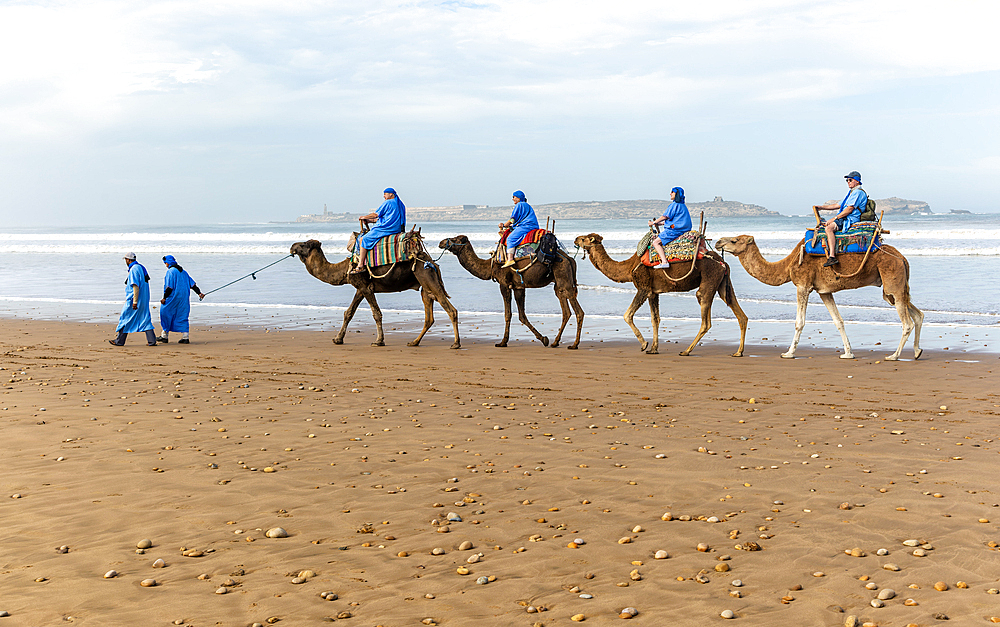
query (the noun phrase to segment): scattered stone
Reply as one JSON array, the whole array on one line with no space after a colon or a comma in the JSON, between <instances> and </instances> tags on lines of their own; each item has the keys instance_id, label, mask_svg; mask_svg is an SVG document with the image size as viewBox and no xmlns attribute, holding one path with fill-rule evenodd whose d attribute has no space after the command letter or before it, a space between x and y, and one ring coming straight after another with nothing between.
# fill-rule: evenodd
<instances>
[{"instance_id":1,"label":"scattered stone","mask_svg":"<svg viewBox=\"0 0 1000 627\"><path fill-rule=\"evenodd\" d=\"M56 548L56 552L60 554L65 554L69 552L69 547L65 545Z\"/></svg>"},{"instance_id":2,"label":"scattered stone","mask_svg":"<svg viewBox=\"0 0 1000 627\"><path fill-rule=\"evenodd\" d=\"M699 543L696 548L700 552L707 552L710 550L710 546L708 544L704 543Z\"/></svg>"},{"instance_id":3,"label":"scattered stone","mask_svg":"<svg viewBox=\"0 0 1000 627\"><path fill-rule=\"evenodd\" d=\"M885 606L884 602L881 600L877 599L873 599L870 603L873 608L881 608Z\"/></svg>"},{"instance_id":4,"label":"scattered stone","mask_svg":"<svg viewBox=\"0 0 1000 627\"><path fill-rule=\"evenodd\" d=\"M889 554L888 550L884 548L881 548L876 551L877 556L885 556Z\"/></svg>"},{"instance_id":5,"label":"scattered stone","mask_svg":"<svg viewBox=\"0 0 1000 627\"><path fill-rule=\"evenodd\" d=\"M153 562L152 567L153 568L164 568L167 566L166 565L163 559L158 559Z\"/></svg>"},{"instance_id":6,"label":"scattered stone","mask_svg":"<svg viewBox=\"0 0 1000 627\"><path fill-rule=\"evenodd\" d=\"M915 547L920 545L921 544L919 540L913 539L907 539L909 540L905 540L901 543L905 546L910 547Z\"/></svg>"},{"instance_id":7,"label":"scattered stone","mask_svg":"<svg viewBox=\"0 0 1000 627\"><path fill-rule=\"evenodd\" d=\"M955 584L957 588L966 589L969 587L967 583L963 581L959 581Z\"/></svg>"},{"instance_id":8,"label":"scattered stone","mask_svg":"<svg viewBox=\"0 0 1000 627\"><path fill-rule=\"evenodd\" d=\"M934 589L938 591L947 591L949 588L948 584L942 581L941 581L934 583Z\"/></svg>"},{"instance_id":9,"label":"scattered stone","mask_svg":"<svg viewBox=\"0 0 1000 627\"><path fill-rule=\"evenodd\" d=\"M117 577L118 575L117 571L113 570L109 570L109 571L105 573L103 577L106 579L111 579Z\"/></svg>"},{"instance_id":10,"label":"scattered stone","mask_svg":"<svg viewBox=\"0 0 1000 627\"><path fill-rule=\"evenodd\" d=\"M743 583L740 579L736 579L731 582L731 585L735 587L742 587Z\"/></svg>"},{"instance_id":11,"label":"scattered stone","mask_svg":"<svg viewBox=\"0 0 1000 627\"><path fill-rule=\"evenodd\" d=\"M905 600L903 604L906 606L917 606L919 602L911 598L909 598Z\"/></svg>"},{"instance_id":12,"label":"scattered stone","mask_svg":"<svg viewBox=\"0 0 1000 627\"><path fill-rule=\"evenodd\" d=\"M619 612L619 617L623 619L629 619L635 617L639 613L637 609L633 607L626 607Z\"/></svg>"},{"instance_id":13,"label":"scattered stone","mask_svg":"<svg viewBox=\"0 0 1000 627\"><path fill-rule=\"evenodd\" d=\"M901 568L897 565L893 563L888 563L883 565L883 569L890 571L897 572L901 570Z\"/></svg>"},{"instance_id":14,"label":"scattered stone","mask_svg":"<svg viewBox=\"0 0 1000 627\"><path fill-rule=\"evenodd\" d=\"M586 616L583 614L576 614L572 616L571 615L571 620L577 622L582 622L586 620Z\"/></svg>"},{"instance_id":15,"label":"scattered stone","mask_svg":"<svg viewBox=\"0 0 1000 627\"><path fill-rule=\"evenodd\" d=\"M880 591L877 598L881 600L888 600L894 598L896 595L895 591L889 588L885 588Z\"/></svg>"},{"instance_id":16,"label":"scattered stone","mask_svg":"<svg viewBox=\"0 0 1000 627\"><path fill-rule=\"evenodd\" d=\"M228 588L224 587L220 587L216 589L215 594L219 595L223 595L228 593Z\"/></svg>"},{"instance_id":17,"label":"scattered stone","mask_svg":"<svg viewBox=\"0 0 1000 627\"><path fill-rule=\"evenodd\" d=\"M859 622L856 616L850 615L844 620L844 627L859 627Z\"/></svg>"},{"instance_id":18,"label":"scattered stone","mask_svg":"<svg viewBox=\"0 0 1000 627\"><path fill-rule=\"evenodd\" d=\"M464 541L459 545L458 550L463 551L471 550L474 546L472 542L467 540L465 541Z\"/></svg>"},{"instance_id":19,"label":"scattered stone","mask_svg":"<svg viewBox=\"0 0 1000 627\"><path fill-rule=\"evenodd\" d=\"M268 538L288 538L288 533L284 528L278 527L268 529L265 535Z\"/></svg>"},{"instance_id":20,"label":"scattered stone","mask_svg":"<svg viewBox=\"0 0 1000 627\"><path fill-rule=\"evenodd\" d=\"M442 548L433 548L431 552L432 555L441 555L445 554L445 550Z\"/></svg>"},{"instance_id":21,"label":"scattered stone","mask_svg":"<svg viewBox=\"0 0 1000 627\"><path fill-rule=\"evenodd\" d=\"M141 587L155 587L157 584L156 580L151 578L149 579L145 579L140 582Z\"/></svg>"},{"instance_id":22,"label":"scattered stone","mask_svg":"<svg viewBox=\"0 0 1000 627\"><path fill-rule=\"evenodd\" d=\"M729 565L725 563L716 564L714 570L717 572L728 572L730 569Z\"/></svg>"},{"instance_id":23,"label":"scattered stone","mask_svg":"<svg viewBox=\"0 0 1000 627\"><path fill-rule=\"evenodd\" d=\"M152 541L148 539L143 539L137 543L136 548L141 549L147 549L152 547L153 545Z\"/></svg>"}]
</instances>

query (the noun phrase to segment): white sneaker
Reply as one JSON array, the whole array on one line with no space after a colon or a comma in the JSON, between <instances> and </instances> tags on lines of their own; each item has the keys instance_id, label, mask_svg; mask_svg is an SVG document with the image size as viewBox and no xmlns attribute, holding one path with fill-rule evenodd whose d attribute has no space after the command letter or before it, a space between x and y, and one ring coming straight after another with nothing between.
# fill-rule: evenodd
<instances>
[{"instance_id":1,"label":"white sneaker","mask_svg":"<svg viewBox=\"0 0 1000 627\"><path fill-rule=\"evenodd\" d=\"M663 262L653 267L655 269L665 269L670 267L670 266L669 262Z\"/></svg>"}]
</instances>

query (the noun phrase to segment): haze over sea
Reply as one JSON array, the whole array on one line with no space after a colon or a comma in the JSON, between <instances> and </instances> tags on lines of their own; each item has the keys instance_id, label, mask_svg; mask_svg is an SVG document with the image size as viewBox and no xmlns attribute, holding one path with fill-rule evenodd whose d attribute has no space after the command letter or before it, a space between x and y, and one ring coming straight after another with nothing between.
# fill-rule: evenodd
<instances>
[{"instance_id":1,"label":"haze over sea","mask_svg":"<svg viewBox=\"0 0 1000 627\"><path fill-rule=\"evenodd\" d=\"M173 254L206 292L279 259L296 240L319 239L330 261L341 261L353 224L270 224L177 225L125 231L112 227L5 228L0 237L0 316L105 323L110 336L124 298L124 252L134 251L150 273L153 304L162 292L163 254ZM1000 332L1000 290L992 276L1000 251L1000 214L938 214L926 216L890 216L885 223L892 233L884 239L907 256L911 265L910 283L913 302L926 313L922 346L953 351L994 352ZM196 326L223 325L280 330L336 330L354 291L350 286L328 286L309 275L299 260L290 259L211 295L200 303L193 297L191 320ZM735 258L727 255L739 301L751 320L747 338L751 355L754 345L786 347L792 335L795 312L794 286L769 287L750 277ZM612 283L578 252L580 302L586 312L583 349L603 340L635 340L621 317L635 293L631 285ZM446 287L460 313L462 338L495 338L502 334L503 308L496 284L474 278L447 252L440 261ZM895 310L882 300L880 287L837 293L836 298L856 352L894 350L901 328ZM709 221L708 238L752 233L765 256L773 262L787 254L813 221L813 217L714 218ZM645 221L559 220L556 234L570 253L574 253L573 239L579 234L600 233L612 258L628 258L645 229ZM662 329L665 340L689 342L698 327L698 308L693 292L661 296ZM437 257L439 240L459 234L468 235L480 256L486 256L496 243L496 222L424 222L425 245ZM408 332L420 325L422 308L416 292L378 295L390 344L404 344L391 331ZM802 345L839 351L840 339L817 295L812 296ZM528 315L544 334L554 338L560 319L558 303L550 288L529 290L526 299ZM729 309L717 297L713 310L714 326L703 342L737 342L739 330ZM363 307L354 319L347 342L367 342L374 328L369 311ZM450 325L441 308L435 308L436 324L427 337L450 342ZM529 342L532 336L514 316L511 340ZM649 329L648 308L644 307L635 320L645 335ZM572 320L565 331L572 336L576 329ZM908 347L902 357L913 357Z\"/></svg>"}]
</instances>

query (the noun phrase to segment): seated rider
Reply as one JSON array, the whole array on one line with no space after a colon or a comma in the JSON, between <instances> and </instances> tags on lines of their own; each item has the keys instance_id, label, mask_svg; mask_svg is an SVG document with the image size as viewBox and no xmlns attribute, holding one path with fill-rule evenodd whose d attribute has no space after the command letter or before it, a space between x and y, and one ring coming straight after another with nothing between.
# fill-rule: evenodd
<instances>
[{"instance_id":1,"label":"seated rider","mask_svg":"<svg viewBox=\"0 0 1000 627\"><path fill-rule=\"evenodd\" d=\"M648 222L649 227L665 224L664 229L659 233L658 238L653 238L651 242L658 254L661 262L653 268L669 268L670 264L667 260L664 247L685 233L691 231L692 223L690 215L685 203L685 193L681 187L675 187L669 192L672 201L662 216Z\"/></svg>"},{"instance_id":2,"label":"seated rider","mask_svg":"<svg viewBox=\"0 0 1000 627\"><path fill-rule=\"evenodd\" d=\"M820 205L813 207L819 211L828 211L839 210L832 220L823 221L820 225L825 227L827 240L826 254L828 258L823 265L827 267L839 264L836 254L835 232L846 230L859 221L861 213L867 208L868 198L867 194L861 187L861 174L857 171L853 171L844 177L850 190L848 194L840 204Z\"/></svg>"},{"instance_id":3,"label":"seated rider","mask_svg":"<svg viewBox=\"0 0 1000 627\"><path fill-rule=\"evenodd\" d=\"M375 225L360 237L360 250L358 263L356 267L349 272L353 274L359 274L366 271L368 253L382 237L398 234L405 231L405 206L398 197L394 189L390 187L384 190L384 202L376 211L361 217L362 222L369 223L375 222Z\"/></svg>"},{"instance_id":4,"label":"seated rider","mask_svg":"<svg viewBox=\"0 0 1000 627\"><path fill-rule=\"evenodd\" d=\"M514 205L511 218L498 226L502 229L510 226L511 230L507 237L506 243L507 251L507 260L502 267L506 268L515 265L514 257L516 248L530 231L538 229L539 225L533 208L527 202L524 193L519 190L512 193Z\"/></svg>"}]
</instances>

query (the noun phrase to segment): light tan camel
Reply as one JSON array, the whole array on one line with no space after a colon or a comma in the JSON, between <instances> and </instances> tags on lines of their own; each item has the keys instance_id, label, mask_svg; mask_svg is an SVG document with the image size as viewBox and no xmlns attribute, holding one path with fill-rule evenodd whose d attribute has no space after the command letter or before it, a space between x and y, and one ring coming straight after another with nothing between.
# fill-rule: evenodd
<instances>
[{"instance_id":1,"label":"light tan camel","mask_svg":"<svg viewBox=\"0 0 1000 627\"><path fill-rule=\"evenodd\" d=\"M656 269L643 265L636 254L624 261L617 261L610 258L602 244L602 238L598 233L578 236L574 243L589 253L593 265L608 278L619 283L633 283L638 291L623 317L641 344L641 349L649 354L658 354L659 294L670 292L686 292L697 288L696 296L701 310L701 326L695 340L679 355L687 356L712 326L711 309L715 293L719 295L735 314L739 325L741 334L738 350L731 356L742 357L748 318L742 310L737 300L730 278L728 265L713 251L708 251L702 259L690 262L678 262L671 265L669 269ZM634 315L645 300L649 302L653 332L652 344L647 343L633 321ZM691 269L691 263L695 264L694 271L684 278ZM668 276L681 280L671 281Z\"/></svg>"},{"instance_id":2,"label":"light tan camel","mask_svg":"<svg viewBox=\"0 0 1000 627\"><path fill-rule=\"evenodd\" d=\"M911 332L914 332L914 359L920 358L922 351L918 344L924 314L912 304L908 287L909 265L904 256L892 246L885 245L873 250L863 269L853 277L837 277L834 267L824 268L825 256L801 254L802 241L782 260L772 263L764 259L751 235L741 235L734 237L718 239L716 249L736 255L748 273L765 284L776 286L791 281L797 288L797 308L794 338L788 351L782 354L782 358L794 358L804 325L809 294L815 290L827 308L843 340L844 352L840 357L844 359L853 359L854 355L846 333L843 319L834 301L833 292L869 286L882 286L884 299L895 307L902 323L902 335L898 348L885 360L897 360ZM842 275L851 274L860 268L864 255L840 253L839 271Z\"/></svg>"},{"instance_id":3,"label":"light tan camel","mask_svg":"<svg viewBox=\"0 0 1000 627\"><path fill-rule=\"evenodd\" d=\"M503 268L491 258L483 259L476 254L467 236L460 235L440 241L439 247L456 255L461 265L479 279L497 281L504 303L505 327L503 339L494 346L507 347L512 316L511 303L512 294L517 305L519 321L526 326L545 347L549 345L549 339L537 331L527 318L524 308L525 289L544 287L552 283L562 311L562 323L551 347L558 347L564 330L571 315L570 306L577 319L576 339L567 349L577 349L581 338L584 312L577 299L576 262L570 257L560 252L560 260L549 266L539 262L533 263L527 259L520 259L514 267Z\"/></svg>"},{"instance_id":4,"label":"light tan camel","mask_svg":"<svg viewBox=\"0 0 1000 627\"><path fill-rule=\"evenodd\" d=\"M434 322L432 302L437 301L449 316L454 327L454 342L451 348L460 349L460 341L457 310L450 302L439 269L433 263L424 265L432 259L424 252L416 259L397 263L391 269L388 265L371 268L371 274L385 277L376 279L369 274L347 274L351 266L350 258L335 264L327 261L318 240L294 243L289 252L301 259L309 273L324 282L333 285L349 284L356 288L356 294L345 312L342 327L333 340L333 344L342 344L349 324L363 298L368 302L377 328L377 337L372 346L385 346L381 311L375 299L375 293L393 293L412 289L419 290L423 301L425 317L423 331L407 345L416 347Z\"/></svg>"}]
</instances>

